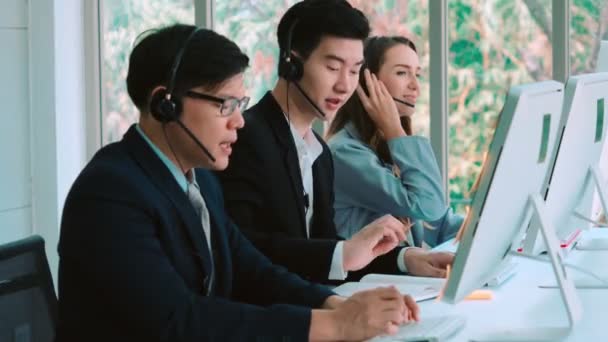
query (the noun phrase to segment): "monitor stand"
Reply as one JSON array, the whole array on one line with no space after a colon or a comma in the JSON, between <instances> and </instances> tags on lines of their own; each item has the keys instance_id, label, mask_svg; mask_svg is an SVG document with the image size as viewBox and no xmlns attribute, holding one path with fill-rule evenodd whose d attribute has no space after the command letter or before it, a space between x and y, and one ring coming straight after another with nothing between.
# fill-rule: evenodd
<instances>
[{"instance_id":1,"label":"monitor stand","mask_svg":"<svg viewBox=\"0 0 608 342\"><path fill-rule=\"evenodd\" d=\"M606 188L603 183L599 169L596 165L589 168L588 179L593 182L598 193L604 214L604 215L608 215L608 198ZM608 250L608 238L604 238L594 237L595 238L586 237L577 242L576 249L581 250ZM605 227L606 225L599 222L596 222L592 219L585 216L575 210L574 215L580 219L590 222L597 226L601 226Z\"/></svg>"},{"instance_id":2,"label":"monitor stand","mask_svg":"<svg viewBox=\"0 0 608 342\"><path fill-rule=\"evenodd\" d=\"M581 236L581 230L579 229L564 241L558 242L557 246L564 246L564 250L568 250L574 247L579 250L608 250L608 238L589 238L578 240ZM536 255L540 255L546 251L546 246L543 240L539 238L539 231L537 228L539 224L537 217L533 217L526 234L525 238L523 242L522 251L527 254ZM604 214L608 216L608 193L602 181L597 165L589 167L587 177L581 191L581 193L590 185L594 187L598 193ZM599 226L606 227L607 225L593 220L589 217L581 213L574 209L572 215L581 220Z\"/></svg>"},{"instance_id":3,"label":"monitor stand","mask_svg":"<svg viewBox=\"0 0 608 342\"><path fill-rule=\"evenodd\" d=\"M539 194L529 195L528 204L525 217L530 217L530 211L532 217L537 219L542 237L547 247L547 253L555 275L560 292L561 298L565 306L568 317L568 326L544 326L532 327L510 328L492 331L472 338L469 340L478 342L527 341L558 341L567 337L576 324L581 320L582 314L582 307L571 278L569 277L563 264L563 258L555 232L546 215L545 204L543 200Z\"/></svg>"}]
</instances>

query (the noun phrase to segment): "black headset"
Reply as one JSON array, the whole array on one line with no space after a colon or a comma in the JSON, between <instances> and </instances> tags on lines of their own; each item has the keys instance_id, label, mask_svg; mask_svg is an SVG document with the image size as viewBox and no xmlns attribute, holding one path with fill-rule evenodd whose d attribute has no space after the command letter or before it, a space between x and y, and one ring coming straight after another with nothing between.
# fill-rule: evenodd
<instances>
[{"instance_id":1,"label":"black headset","mask_svg":"<svg viewBox=\"0 0 608 342\"><path fill-rule=\"evenodd\" d=\"M299 20L296 18L289 28L287 34L285 48L281 53L279 65L278 75L283 78L289 83L292 83L308 102L322 117L326 117L326 115L322 109L313 101L300 85L298 81L302 78L304 71L304 66L302 60L297 56L291 53L292 37L296 26Z\"/></svg>"},{"instance_id":2,"label":"black headset","mask_svg":"<svg viewBox=\"0 0 608 342\"><path fill-rule=\"evenodd\" d=\"M172 64L170 71L168 84L165 90L158 91L153 96L150 102L150 112L155 119L163 123L177 121L181 113L182 107L181 99L173 95L178 70L185 52L190 42L193 38L200 30L197 26L189 35L180 49L177 53Z\"/></svg>"},{"instance_id":3,"label":"black headset","mask_svg":"<svg viewBox=\"0 0 608 342\"><path fill-rule=\"evenodd\" d=\"M295 19L288 29L286 40L286 44L284 49L281 54L279 64L279 68L278 72L279 76L290 82L297 82L302 78L303 74L303 63L299 57L295 55L291 52L292 38L294 30L298 22L298 19Z\"/></svg>"},{"instance_id":4,"label":"black headset","mask_svg":"<svg viewBox=\"0 0 608 342\"><path fill-rule=\"evenodd\" d=\"M166 89L155 93L150 101L150 113L155 119L164 124L171 122L177 123L206 155L213 163L216 159L195 135L185 125L180 119L182 108L181 99L173 95L178 70L185 52L192 38L202 29L195 27L177 53L171 67L169 77L169 81Z\"/></svg>"}]
</instances>

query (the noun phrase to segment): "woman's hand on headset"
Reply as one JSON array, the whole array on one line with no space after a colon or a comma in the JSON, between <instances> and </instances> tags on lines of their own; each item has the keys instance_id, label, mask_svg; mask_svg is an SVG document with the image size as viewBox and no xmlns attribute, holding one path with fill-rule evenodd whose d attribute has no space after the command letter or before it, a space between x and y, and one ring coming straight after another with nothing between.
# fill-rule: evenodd
<instances>
[{"instance_id":1,"label":"woman's hand on headset","mask_svg":"<svg viewBox=\"0 0 608 342\"><path fill-rule=\"evenodd\" d=\"M365 93L362 87L359 85L356 90L362 104L372 120L383 134L385 140L407 135L406 134L401 124L400 116L395 102L385 86L378 78L367 69L364 72L364 76L369 95Z\"/></svg>"}]
</instances>

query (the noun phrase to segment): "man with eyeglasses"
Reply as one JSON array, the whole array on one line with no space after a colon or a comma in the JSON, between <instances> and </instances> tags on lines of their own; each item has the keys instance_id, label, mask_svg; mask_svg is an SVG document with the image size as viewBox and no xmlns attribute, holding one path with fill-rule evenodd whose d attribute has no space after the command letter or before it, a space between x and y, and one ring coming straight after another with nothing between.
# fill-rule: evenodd
<instances>
[{"instance_id":1,"label":"man with eyeglasses","mask_svg":"<svg viewBox=\"0 0 608 342\"><path fill-rule=\"evenodd\" d=\"M229 116L233 114L236 109L241 113L245 111L248 105L250 98L246 96L241 99L229 96L224 98L214 96L197 92L192 90L186 91L185 96L190 98L197 99L205 100L214 102L220 105L220 116Z\"/></svg>"},{"instance_id":2,"label":"man with eyeglasses","mask_svg":"<svg viewBox=\"0 0 608 342\"><path fill-rule=\"evenodd\" d=\"M396 333L399 324L418 317L417 307L411 298L401 296L394 287L361 292L347 300L337 296L325 287L310 283L272 263L254 248L225 213L221 188L211 171L227 168L232 145L244 123L241 111L248 105L242 77L249 60L234 43L212 31L185 25L176 25L147 33L135 46L130 57L127 85L130 97L140 111L139 123L132 126L121 141L102 148L79 175L68 195L62 217L59 251L59 311L58 342L85 341L269 341L362 340L384 333Z\"/></svg>"}]
</instances>

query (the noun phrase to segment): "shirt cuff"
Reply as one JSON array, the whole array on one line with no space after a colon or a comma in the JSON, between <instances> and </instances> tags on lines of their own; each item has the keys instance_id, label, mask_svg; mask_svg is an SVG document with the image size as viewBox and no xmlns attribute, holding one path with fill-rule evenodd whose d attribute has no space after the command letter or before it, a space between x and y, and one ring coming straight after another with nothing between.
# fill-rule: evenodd
<instances>
[{"instance_id":1,"label":"shirt cuff","mask_svg":"<svg viewBox=\"0 0 608 342\"><path fill-rule=\"evenodd\" d=\"M400 250L400 251L397 258L397 263L398 267L401 272L406 273L408 272L407 268L405 264L404 257L406 251L410 248L413 248L411 247L405 247Z\"/></svg>"},{"instance_id":2,"label":"shirt cuff","mask_svg":"<svg viewBox=\"0 0 608 342\"><path fill-rule=\"evenodd\" d=\"M329 274L328 279L331 280L343 280L347 278L348 272L344 271L343 260L343 247L344 241L340 241L336 244L333 255Z\"/></svg>"}]
</instances>

